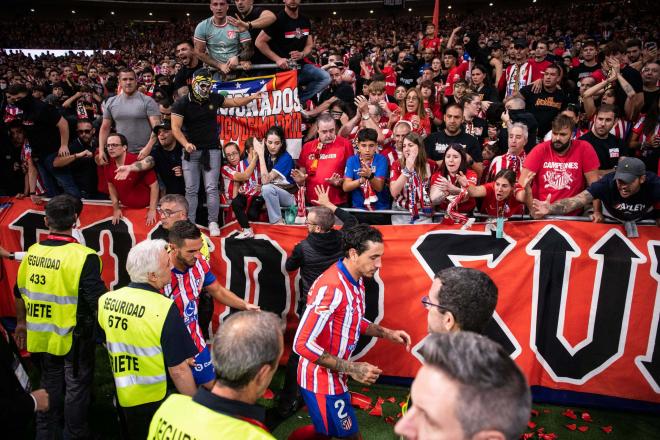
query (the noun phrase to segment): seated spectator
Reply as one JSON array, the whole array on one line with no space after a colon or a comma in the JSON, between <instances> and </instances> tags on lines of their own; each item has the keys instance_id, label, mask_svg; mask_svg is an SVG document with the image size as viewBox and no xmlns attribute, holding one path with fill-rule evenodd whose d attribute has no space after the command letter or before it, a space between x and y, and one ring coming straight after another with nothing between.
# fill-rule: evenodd
<instances>
[{"instance_id":1,"label":"seated spectator","mask_svg":"<svg viewBox=\"0 0 660 440\"><path fill-rule=\"evenodd\" d=\"M596 222L602 222L605 215L623 222L633 222L645 219L654 219L660 227L660 178L654 173L647 171L642 161L636 158L624 157L619 161L616 171L606 175L576 196L553 202L534 199L532 214L535 218L541 218L547 215L562 215L582 208L596 199L601 200L604 210L594 209L592 220Z\"/></svg>"},{"instance_id":2,"label":"seated spectator","mask_svg":"<svg viewBox=\"0 0 660 440\"><path fill-rule=\"evenodd\" d=\"M249 138L245 144L245 159L242 160L239 146L235 143L231 142L224 144L223 151L228 163L223 166L221 173L224 185L223 203L230 203L233 212L242 230L235 238L242 239L254 237L254 233L249 225L249 221L257 220L264 203L261 193L261 180L258 166L259 157L254 148L255 138Z\"/></svg>"},{"instance_id":3,"label":"seated spectator","mask_svg":"<svg viewBox=\"0 0 660 440\"><path fill-rule=\"evenodd\" d=\"M293 193L297 190L293 177L294 163L293 159L286 149L286 142L284 133L281 127L273 126L265 133L264 143L254 140L254 149L257 154L262 187L261 192L268 212L269 224L284 224L281 208L295 205L295 198ZM335 122L331 121L333 128Z\"/></svg>"},{"instance_id":4,"label":"seated spectator","mask_svg":"<svg viewBox=\"0 0 660 440\"><path fill-rule=\"evenodd\" d=\"M306 186L306 198L307 204L311 204L317 186L326 186L330 185L329 192L330 201L340 207L345 206L347 202L347 194L342 190L343 176L348 158L354 155L353 147L347 139L336 135L335 122L329 114L323 114L317 119L318 133L318 139L310 141L304 144L298 161L298 169L294 170L292 175L296 183L300 186Z\"/></svg>"},{"instance_id":5,"label":"seated spectator","mask_svg":"<svg viewBox=\"0 0 660 440\"><path fill-rule=\"evenodd\" d=\"M526 429L531 408L531 393L525 377L504 349L486 337L469 332L438 333L429 336L422 349L424 363L412 384L411 395L414 405L395 425L396 435L411 439L429 438L474 439L488 438L495 439L518 439Z\"/></svg>"},{"instance_id":6,"label":"seated spectator","mask_svg":"<svg viewBox=\"0 0 660 440\"><path fill-rule=\"evenodd\" d=\"M388 162L386 158L378 153L377 133L374 129L364 128L357 133L358 154L348 158L346 165L342 190L350 194L351 202L351 207L371 211L376 211L390 208L390 197L385 182L388 176ZM376 224L387 224L389 219L385 215L356 215L363 223Z\"/></svg>"},{"instance_id":7,"label":"seated spectator","mask_svg":"<svg viewBox=\"0 0 660 440\"><path fill-rule=\"evenodd\" d=\"M405 120L411 122L415 133L420 134L423 138L431 133L431 122L424 108L421 92L416 88L412 88L407 91L404 105L401 109L401 120Z\"/></svg>"},{"instance_id":8,"label":"seated spectator","mask_svg":"<svg viewBox=\"0 0 660 440\"><path fill-rule=\"evenodd\" d=\"M143 171L129 174L125 179L118 179L116 175L117 168L123 165L129 165L137 161L137 155L128 152L128 142L123 134L113 133L108 138L106 146L108 155L110 159L110 163L104 167L104 174L108 184L109 193L113 208L112 224L118 224L122 216L121 206L131 208L149 208L146 217L146 225L150 226L156 222L156 210L159 192L157 178L153 170Z\"/></svg>"},{"instance_id":9,"label":"seated spectator","mask_svg":"<svg viewBox=\"0 0 660 440\"><path fill-rule=\"evenodd\" d=\"M94 159L94 155L98 146L96 140L96 131L90 121L82 119L76 123L76 130L77 136L69 146L70 155L66 156L59 156L54 159L53 166L57 168L66 168L70 173L83 198L90 199L96 199L100 198L97 189L97 169Z\"/></svg>"},{"instance_id":10,"label":"seated spectator","mask_svg":"<svg viewBox=\"0 0 660 440\"><path fill-rule=\"evenodd\" d=\"M432 223L432 205L430 195L430 188L431 176L435 173L437 166L435 162L427 158L422 139L417 133L411 132L404 138L401 158L393 164L390 173L390 191L394 201L392 209L402 211L408 211L410 215L391 215L392 224Z\"/></svg>"},{"instance_id":11,"label":"seated spectator","mask_svg":"<svg viewBox=\"0 0 660 440\"><path fill-rule=\"evenodd\" d=\"M600 107L597 112L591 130L586 134L582 135L579 139L587 142L592 145L600 161L599 172L600 177L613 171L619 159L628 153L628 149L624 147L620 139L609 132L615 124L616 116L616 108L612 105L605 104Z\"/></svg>"},{"instance_id":12,"label":"seated spectator","mask_svg":"<svg viewBox=\"0 0 660 440\"><path fill-rule=\"evenodd\" d=\"M660 110L660 99L656 97L650 108L649 112L645 116L641 116L633 128L630 143L630 148L639 151L639 156L644 162L647 170L658 173L658 165L660 158L660 124L659 120Z\"/></svg>"},{"instance_id":13,"label":"seated spectator","mask_svg":"<svg viewBox=\"0 0 660 440\"><path fill-rule=\"evenodd\" d=\"M508 129L508 151L504 154L493 158L488 170L486 181L491 182L495 180L495 176L503 169L510 169L515 173L516 179L519 178L526 155L524 148L528 139L528 130L527 126L519 122L510 125Z\"/></svg>"},{"instance_id":14,"label":"seated spectator","mask_svg":"<svg viewBox=\"0 0 660 440\"><path fill-rule=\"evenodd\" d=\"M476 185L478 181L478 177L475 171L468 169L467 153L459 144L450 144L445 152L445 156L437 171L431 176L431 184L430 195L432 203L442 210L446 210L455 197L460 195L465 187L459 184L459 178L462 174L466 178L464 182L468 185ZM470 197L465 194L462 201L457 204L457 212L468 214L472 212L476 205L475 199ZM452 224L452 221L447 223Z\"/></svg>"},{"instance_id":15,"label":"seated spectator","mask_svg":"<svg viewBox=\"0 0 660 440\"><path fill-rule=\"evenodd\" d=\"M532 182L531 189L531 194L535 199L553 202L572 197L580 193L598 179L599 160L592 146L587 142L571 138L575 125L572 119L564 115L559 115L552 123L552 140L539 144L529 153L525 159L519 181L525 182L529 173L534 173L535 177ZM533 210L531 196L527 192L525 202L529 210ZM581 211L575 210L567 215L577 215Z\"/></svg>"},{"instance_id":16,"label":"seated spectator","mask_svg":"<svg viewBox=\"0 0 660 440\"><path fill-rule=\"evenodd\" d=\"M459 175L458 182L462 187L467 188L468 195L472 198L482 198L480 213L481 212L491 217L499 217L508 218L514 215L522 215L524 210L524 205L516 199L515 193L521 189L516 189L516 175L511 169L501 169L494 177L494 179L484 185L472 186L465 176Z\"/></svg>"}]
</instances>

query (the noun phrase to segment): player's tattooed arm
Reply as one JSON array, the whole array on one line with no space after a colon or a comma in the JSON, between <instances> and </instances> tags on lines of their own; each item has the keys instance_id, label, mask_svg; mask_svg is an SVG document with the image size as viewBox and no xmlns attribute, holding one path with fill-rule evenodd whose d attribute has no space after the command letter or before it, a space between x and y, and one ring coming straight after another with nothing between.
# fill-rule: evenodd
<instances>
[{"instance_id":1,"label":"player's tattooed arm","mask_svg":"<svg viewBox=\"0 0 660 440\"><path fill-rule=\"evenodd\" d=\"M405 331L401 330L392 330L373 323L369 323L364 333L365 336L372 336L389 340L392 342L400 344L405 345L407 349L410 347L411 339L409 335Z\"/></svg>"},{"instance_id":2,"label":"player's tattooed arm","mask_svg":"<svg viewBox=\"0 0 660 440\"><path fill-rule=\"evenodd\" d=\"M380 368L365 362L353 362L339 358L326 352L325 352L317 359L316 364L330 369L348 374L354 379L359 382L367 384L372 384L377 380L381 372Z\"/></svg>"}]
</instances>

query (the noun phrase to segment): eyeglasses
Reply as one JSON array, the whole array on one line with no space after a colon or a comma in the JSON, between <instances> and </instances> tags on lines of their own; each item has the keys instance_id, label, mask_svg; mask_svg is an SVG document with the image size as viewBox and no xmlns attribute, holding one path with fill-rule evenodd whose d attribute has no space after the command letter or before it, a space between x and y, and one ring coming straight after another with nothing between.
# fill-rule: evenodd
<instances>
[{"instance_id":1,"label":"eyeglasses","mask_svg":"<svg viewBox=\"0 0 660 440\"><path fill-rule=\"evenodd\" d=\"M156 209L156 210L158 214L162 217L167 218L175 214L184 211L182 210L173 210L175 211L159 208Z\"/></svg>"},{"instance_id":2,"label":"eyeglasses","mask_svg":"<svg viewBox=\"0 0 660 440\"><path fill-rule=\"evenodd\" d=\"M106 144L106 147L109 149L114 148L118 148L124 146L121 144Z\"/></svg>"},{"instance_id":3,"label":"eyeglasses","mask_svg":"<svg viewBox=\"0 0 660 440\"><path fill-rule=\"evenodd\" d=\"M425 308L430 309L431 307L435 307L441 310L442 311L446 311L450 312L453 314L455 313L449 308L439 304L434 303L430 300L429 296L425 296L421 299L421 303L424 305Z\"/></svg>"},{"instance_id":4,"label":"eyeglasses","mask_svg":"<svg viewBox=\"0 0 660 440\"><path fill-rule=\"evenodd\" d=\"M81 129L77 130L77 133L82 134L88 134L92 132L92 130L90 129Z\"/></svg>"},{"instance_id":5,"label":"eyeglasses","mask_svg":"<svg viewBox=\"0 0 660 440\"><path fill-rule=\"evenodd\" d=\"M227 158L231 157L240 156L240 153L238 152L230 152L232 153L227 153L226 156Z\"/></svg>"}]
</instances>

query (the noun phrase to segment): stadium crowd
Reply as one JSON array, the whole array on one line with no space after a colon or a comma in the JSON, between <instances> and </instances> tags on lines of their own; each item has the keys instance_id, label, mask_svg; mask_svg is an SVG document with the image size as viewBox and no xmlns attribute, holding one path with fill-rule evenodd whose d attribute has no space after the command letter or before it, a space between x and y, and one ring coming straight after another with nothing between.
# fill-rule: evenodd
<instances>
[{"instance_id":1,"label":"stadium crowd","mask_svg":"<svg viewBox=\"0 0 660 440\"><path fill-rule=\"evenodd\" d=\"M208 264L208 243L195 223L207 224L211 236L220 236L220 225L235 218L241 227L237 240L255 237L249 222L290 223L307 214L308 235L287 262L287 270L306 269L307 303L298 305L301 321L294 343L298 375L285 416L305 401L318 434L355 439L360 435L347 391L347 377L371 385L382 371L376 366L348 359L361 333L410 347L410 335L365 320L363 278L374 277L384 250L382 234L366 224L465 223L478 214L488 217L584 215L599 223L607 218L626 223L652 218L660 225L660 72L657 24L647 2L573 4L562 8L532 6L443 17L440 28L414 17L379 20L326 19L311 22L299 0L284 0L284 8L263 9L246 0L210 0L211 17L203 21L149 24L78 20L53 22L31 19L5 24L1 47L80 48L99 50L90 56L83 54L29 56L0 52L0 195L27 197L39 205L45 197L48 238L29 249L20 266L16 292L18 348L44 353L42 387L25 400L38 411L37 438L49 438L63 416L67 438L86 438L94 328L96 312L110 358L126 438L156 438L175 428L201 439L210 432L234 438L268 438L263 412L254 405L273 377L284 346L279 319L221 287ZM496 344L479 335L496 306L497 289L489 279L469 272L438 273L423 304L428 310L429 332L459 335L432 335L422 351L425 363L412 388L413 405L397 425L397 433L413 439L438 427L428 417L444 417L449 437L518 438L531 410L529 390L520 370ZM252 76L251 65L267 63L275 70L296 69L304 129L302 151L293 158L282 127L275 126L241 144L219 142L218 110L242 106L262 98L262 93L230 96L212 92L215 82ZM132 248L125 263L132 283L107 294L96 253L72 236L82 199L111 200L114 224L121 220L123 208L143 208L147 226L161 221L165 240L146 240ZM240 312L226 321L209 348L201 322L201 292ZM436 407L439 395L448 409L471 406L472 420L452 418ZM466 311L465 295L484 291L493 300ZM167 375L180 393L165 399ZM335 214L346 225L341 231L333 230ZM49 411L49 397L61 406ZM458 395L468 389L474 402ZM461 292L456 286L475 277ZM195 413L201 405L214 414ZM18 258L1 248L1 257ZM336 339L318 330L327 327ZM351 324L341 328L349 313Z\"/></svg>"}]
</instances>

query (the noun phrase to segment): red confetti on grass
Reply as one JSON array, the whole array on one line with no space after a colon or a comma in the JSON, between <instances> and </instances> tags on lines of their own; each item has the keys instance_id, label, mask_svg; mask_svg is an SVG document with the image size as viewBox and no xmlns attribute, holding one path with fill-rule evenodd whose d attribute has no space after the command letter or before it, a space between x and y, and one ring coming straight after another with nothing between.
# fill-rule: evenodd
<instances>
[{"instance_id":1,"label":"red confetti on grass","mask_svg":"<svg viewBox=\"0 0 660 440\"><path fill-rule=\"evenodd\" d=\"M577 429L577 425L575 424L566 424L565 427L570 430L573 431L575 431Z\"/></svg>"},{"instance_id":2,"label":"red confetti on grass","mask_svg":"<svg viewBox=\"0 0 660 440\"><path fill-rule=\"evenodd\" d=\"M362 394L354 392L350 392L351 398L351 405L356 407L360 409L366 410L371 404L372 400L371 398Z\"/></svg>"},{"instance_id":3,"label":"red confetti on grass","mask_svg":"<svg viewBox=\"0 0 660 440\"><path fill-rule=\"evenodd\" d=\"M534 437L535 433L533 432L529 432L531 433L523 433L523 439L526 440Z\"/></svg>"},{"instance_id":4,"label":"red confetti on grass","mask_svg":"<svg viewBox=\"0 0 660 440\"><path fill-rule=\"evenodd\" d=\"M382 416L382 404L385 400L383 398L379 397L373 407L370 412L369 410L369 415L376 416Z\"/></svg>"},{"instance_id":5,"label":"red confetti on grass","mask_svg":"<svg viewBox=\"0 0 660 440\"><path fill-rule=\"evenodd\" d=\"M396 398L394 397L390 397L384 400L388 402L391 403L396 403Z\"/></svg>"},{"instance_id":6,"label":"red confetti on grass","mask_svg":"<svg viewBox=\"0 0 660 440\"><path fill-rule=\"evenodd\" d=\"M562 414L563 415L574 420L578 419L577 418L577 416L574 412L574 411L570 409L566 409Z\"/></svg>"},{"instance_id":7,"label":"red confetti on grass","mask_svg":"<svg viewBox=\"0 0 660 440\"><path fill-rule=\"evenodd\" d=\"M361 391L364 392L369 392L370 390L369 388L365 387L361 388Z\"/></svg>"},{"instance_id":8,"label":"red confetti on grass","mask_svg":"<svg viewBox=\"0 0 660 440\"><path fill-rule=\"evenodd\" d=\"M539 415L539 411L534 409L532 409L531 412L531 416L534 417L538 416Z\"/></svg>"},{"instance_id":9,"label":"red confetti on grass","mask_svg":"<svg viewBox=\"0 0 660 440\"><path fill-rule=\"evenodd\" d=\"M389 416L385 418L385 422L391 425L394 425L395 423L395 419L393 417Z\"/></svg>"},{"instance_id":10,"label":"red confetti on grass","mask_svg":"<svg viewBox=\"0 0 660 440\"><path fill-rule=\"evenodd\" d=\"M577 429L582 432L585 432L589 430L589 427L586 425L584 425L577 428Z\"/></svg>"},{"instance_id":11,"label":"red confetti on grass","mask_svg":"<svg viewBox=\"0 0 660 440\"><path fill-rule=\"evenodd\" d=\"M406 404L406 402L400 402L399 405L402 409Z\"/></svg>"},{"instance_id":12,"label":"red confetti on grass","mask_svg":"<svg viewBox=\"0 0 660 440\"><path fill-rule=\"evenodd\" d=\"M587 422L593 422L592 418L588 412L583 412L581 416L581 419Z\"/></svg>"},{"instance_id":13,"label":"red confetti on grass","mask_svg":"<svg viewBox=\"0 0 660 440\"><path fill-rule=\"evenodd\" d=\"M601 430L607 434L609 434L613 431L613 427L610 425L605 426L601 427Z\"/></svg>"},{"instance_id":14,"label":"red confetti on grass","mask_svg":"<svg viewBox=\"0 0 660 440\"><path fill-rule=\"evenodd\" d=\"M544 440L554 440L558 438L558 435L554 433L539 433L538 435L539 439Z\"/></svg>"},{"instance_id":15,"label":"red confetti on grass","mask_svg":"<svg viewBox=\"0 0 660 440\"><path fill-rule=\"evenodd\" d=\"M536 427L536 423L531 421L529 421L527 425L529 429L534 429Z\"/></svg>"},{"instance_id":16,"label":"red confetti on grass","mask_svg":"<svg viewBox=\"0 0 660 440\"><path fill-rule=\"evenodd\" d=\"M551 413L551 410L549 409L543 409L543 413L546 414Z\"/></svg>"},{"instance_id":17,"label":"red confetti on grass","mask_svg":"<svg viewBox=\"0 0 660 440\"><path fill-rule=\"evenodd\" d=\"M262 398L268 400L272 400L274 397L274 392L270 389L268 388L265 392Z\"/></svg>"}]
</instances>

